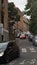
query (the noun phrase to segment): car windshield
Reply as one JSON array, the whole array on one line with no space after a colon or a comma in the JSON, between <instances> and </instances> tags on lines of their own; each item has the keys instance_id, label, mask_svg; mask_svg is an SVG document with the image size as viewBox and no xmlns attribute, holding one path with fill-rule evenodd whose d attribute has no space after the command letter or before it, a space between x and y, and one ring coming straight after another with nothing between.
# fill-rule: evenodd
<instances>
[{"instance_id":1,"label":"car windshield","mask_svg":"<svg viewBox=\"0 0 37 65\"><path fill-rule=\"evenodd\" d=\"M0 43L0 51L3 51L7 48L8 42L4 42Z\"/></svg>"}]
</instances>

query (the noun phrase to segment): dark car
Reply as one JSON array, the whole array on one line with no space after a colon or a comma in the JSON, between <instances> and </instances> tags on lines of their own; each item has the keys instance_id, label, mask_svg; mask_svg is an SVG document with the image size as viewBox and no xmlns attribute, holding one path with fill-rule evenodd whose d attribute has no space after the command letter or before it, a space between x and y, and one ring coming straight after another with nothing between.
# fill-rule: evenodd
<instances>
[{"instance_id":1,"label":"dark car","mask_svg":"<svg viewBox=\"0 0 37 65\"><path fill-rule=\"evenodd\" d=\"M8 41L9 42L4 42L0 43L0 63L7 63L14 59L19 57L20 55L20 53L18 45L14 42Z\"/></svg>"},{"instance_id":2,"label":"dark car","mask_svg":"<svg viewBox=\"0 0 37 65\"><path fill-rule=\"evenodd\" d=\"M20 37L20 39L26 39L26 35L25 34L21 34Z\"/></svg>"}]
</instances>

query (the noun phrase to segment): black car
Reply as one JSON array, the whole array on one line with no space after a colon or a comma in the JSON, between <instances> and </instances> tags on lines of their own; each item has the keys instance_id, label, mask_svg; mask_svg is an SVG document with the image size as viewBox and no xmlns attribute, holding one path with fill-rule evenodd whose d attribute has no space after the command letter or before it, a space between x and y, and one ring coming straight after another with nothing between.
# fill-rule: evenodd
<instances>
[{"instance_id":1,"label":"black car","mask_svg":"<svg viewBox=\"0 0 37 65\"><path fill-rule=\"evenodd\" d=\"M0 63L7 63L13 60L14 59L19 57L20 55L20 51L18 46L15 42L11 41L7 41L9 42L4 42L0 43Z\"/></svg>"}]
</instances>

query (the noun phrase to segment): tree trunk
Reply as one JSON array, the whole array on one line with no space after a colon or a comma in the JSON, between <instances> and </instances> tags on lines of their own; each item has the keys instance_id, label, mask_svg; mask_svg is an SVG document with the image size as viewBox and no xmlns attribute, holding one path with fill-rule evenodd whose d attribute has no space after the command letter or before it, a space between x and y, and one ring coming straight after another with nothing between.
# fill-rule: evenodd
<instances>
[{"instance_id":1,"label":"tree trunk","mask_svg":"<svg viewBox=\"0 0 37 65\"><path fill-rule=\"evenodd\" d=\"M9 23L9 41L15 40L15 35L12 24Z\"/></svg>"}]
</instances>

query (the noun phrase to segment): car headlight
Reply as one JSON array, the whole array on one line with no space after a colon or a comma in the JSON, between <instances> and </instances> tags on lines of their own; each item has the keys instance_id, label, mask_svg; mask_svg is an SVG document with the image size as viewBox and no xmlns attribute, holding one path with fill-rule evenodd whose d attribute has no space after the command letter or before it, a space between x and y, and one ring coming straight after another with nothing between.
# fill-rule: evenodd
<instances>
[{"instance_id":1,"label":"car headlight","mask_svg":"<svg viewBox=\"0 0 37 65\"><path fill-rule=\"evenodd\" d=\"M37 40L34 41L37 42Z\"/></svg>"},{"instance_id":2,"label":"car headlight","mask_svg":"<svg viewBox=\"0 0 37 65\"><path fill-rule=\"evenodd\" d=\"M4 55L4 52L0 52L0 57Z\"/></svg>"}]
</instances>

